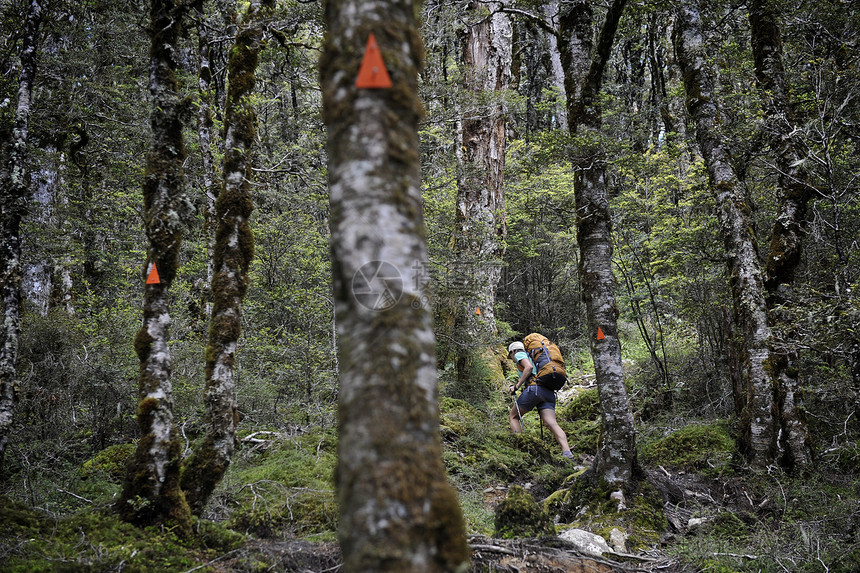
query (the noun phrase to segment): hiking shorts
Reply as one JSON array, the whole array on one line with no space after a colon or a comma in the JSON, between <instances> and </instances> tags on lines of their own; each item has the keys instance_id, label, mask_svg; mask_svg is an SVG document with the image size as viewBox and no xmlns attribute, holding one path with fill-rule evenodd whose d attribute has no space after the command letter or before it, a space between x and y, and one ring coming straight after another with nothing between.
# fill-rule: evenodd
<instances>
[{"instance_id":1,"label":"hiking shorts","mask_svg":"<svg viewBox=\"0 0 860 573\"><path fill-rule=\"evenodd\" d=\"M549 389L539 385L530 385L525 388L516 401L521 411L526 412L536 408L539 410L546 409L550 409L555 410L556 398L555 393Z\"/></svg>"}]
</instances>

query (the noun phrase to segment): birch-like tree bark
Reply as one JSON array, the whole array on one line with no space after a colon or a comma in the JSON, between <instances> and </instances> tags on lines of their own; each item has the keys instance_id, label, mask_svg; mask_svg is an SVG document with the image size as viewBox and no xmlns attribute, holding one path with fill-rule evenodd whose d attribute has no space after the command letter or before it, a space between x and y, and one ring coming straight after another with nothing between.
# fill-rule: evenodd
<instances>
[{"instance_id":1,"label":"birch-like tree bark","mask_svg":"<svg viewBox=\"0 0 860 573\"><path fill-rule=\"evenodd\" d=\"M511 77L513 27L509 15L500 11L497 2L483 3L472 2L466 11L469 20L461 37L464 71L464 89L472 97L462 110L458 127L458 186L456 219L458 228L457 255L462 262L467 299L461 305L464 318L465 334L472 344L485 345L496 332L494 307L497 286L501 276L500 260L504 253L504 241L506 234L505 206L503 189L506 146L506 108L504 92L509 89Z\"/></svg>"},{"instance_id":2,"label":"birch-like tree bark","mask_svg":"<svg viewBox=\"0 0 860 573\"><path fill-rule=\"evenodd\" d=\"M29 121L34 80L36 76L39 29L44 16L41 0L31 0L24 20L20 57L21 69L19 75L16 109L10 138L2 142L5 160L0 178L0 298L3 313L0 328L0 468L3 461L11 430L18 383L16 372L19 344L22 294L21 239L21 223L26 211L30 196L29 175L27 167L27 153Z\"/></svg>"},{"instance_id":3,"label":"birch-like tree bark","mask_svg":"<svg viewBox=\"0 0 860 573\"><path fill-rule=\"evenodd\" d=\"M562 63L557 34L553 33L546 33L548 54L550 59L552 84L560 96L565 93L564 85L565 75ZM560 0L551 0L543 5L543 13L547 29L554 30L558 29L557 23L561 4ZM554 106L555 121L553 127L560 129L567 129L568 121L565 100L560 98L558 105Z\"/></svg>"},{"instance_id":4,"label":"birch-like tree bark","mask_svg":"<svg viewBox=\"0 0 860 573\"><path fill-rule=\"evenodd\" d=\"M415 278L416 268L426 268L427 254L422 209L417 128L423 112L417 93L417 76L423 60L423 47L415 19L415 7L410 0L327 0L325 12L328 30L320 64L324 119L327 126L332 258L340 372L337 486L340 513L339 536L346 571L379 572L443 572L465 567L470 555L456 492L448 482L441 456L434 333L422 281ZM392 84L390 88L358 89L355 84L370 33L374 35Z\"/></svg>"},{"instance_id":5,"label":"birch-like tree bark","mask_svg":"<svg viewBox=\"0 0 860 573\"><path fill-rule=\"evenodd\" d=\"M186 155L183 136L182 103L177 92L176 69L176 48L186 4L172 0L152 0L149 33L151 37L149 88L152 100L150 148L147 155L143 186L143 209L145 230L148 238L148 262L143 276L147 278L154 264L161 282L154 284L146 284L144 290L143 321L135 340L135 349L140 362L139 399L137 418L141 436L116 508L123 520L139 525L167 525L175 527L178 535L187 536L191 534L191 514L179 484L182 448L174 422L171 374L172 359L169 344L169 289L177 273L179 251L184 230L194 209L185 192L183 166Z\"/></svg>"},{"instance_id":6,"label":"birch-like tree bark","mask_svg":"<svg viewBox=\"0 0 860 573\"><path fill-rule=\"evenodd\" d=\"M580 277L601 409L601 433L594 465L595 474L610 484L622 486L631 483L636 467L635 426L625 386L617 324L618 310L615 299L615 280L612 270L611 218L606 183L605 153L600 144L601 110L598 101L605 66L608 61L618 24L625 4L625 0L614 0L610 6L596 43L592 42L594 14L588 2L575 2L563 5L560 19L559 40L566 77L569 131L583 141L575 159L575 196L577 211L577 239L580 251Z\"/></svg>"},{"instance_id":7,"label":"birch-like tree bark","mask_svg":"<svg viewBox=\"0 0 860 573\"><path fill-rule=\"evenodd\" d=\"M778 445L782 464L789 467L808 467L813 461L811 442L802 404L802 391L799 376L799 355L792 341L794 330L791 325L797 320L792 310L794 276L801 257L804 233L803 227L807 220L807 204L814 193L805 167L807 156L798 140L802 132L794 119L783 63L781 34L770 2L766 0L751 0L748 5L756 80L762 99L768 137L774 155L780 201L772 233L769 255L766 263L764 284L767 294L766 300L772 321L779 321L787 329L781 340L776 340L771 364L772 376L777 383L776 400L780 437Z\"/></svg>"},{"instance_id":8,"label":"birch-like tree bark","mask_svg":"<svg viewBox=\"0 0 860 573\"><path fill-rule=\"evenodd\" d=\"M763 275L749 216L749 208L740 183L730 164L728 149L720 137L720 124L713 73L708 62L699 9L696 0L683 2L678 9L674 32L675 47L686 93L687 112L695 125L697 141L708 171L710 187L716 203L717 216L725 247L736 322L742 341L742 378L746 394L744 410L741 414L742 433L741 447L753 467L763 467L775 460L775 449L773 380L768 371L771 354L772 333L768 321Z\"/></svg>"},{"instance_id":9,"label":"birch-like tree bark","mask_svg":"<svg viewBox=\"0 0 860 573\"><path fill-rule=\"evenodd\" d=\"M214 274L215 238L217 223L215 203L219 193L220 185L212 149L212 130L214 125L212 110L213 98L210 21L205 15L202 4L195 7L198 33L198 95L197 128L202 166L203 189L205 197L204 231L207 238L207 275L201 298L201 315L207 319L211 317L211 286Z\"/></svg>"},{"instance_id":10,"label":"birch-like tree bark","mask_svg":"<svg viewBox=\"0 0 860 573\"><path fill-rule=\"evenodd\" d=\"M241 329L241 304L248 287L248 272L254 251L253 234L248 223L253 207L251 193L253 149L257 120L254 104L250 99L255 86L258 56L263 44L265 18L275 1L251 0L228 60L228 86L225 119L226 132L223 185L215 204L217 227L214 254L214 273L212 281L213 304L206 355L206 436L187 462L183 471L181 485L193 514L200 515L212 492L228 468L236 445L236 430L239 419L235 395L236 351Z\"/></svg>"}]
</instances>

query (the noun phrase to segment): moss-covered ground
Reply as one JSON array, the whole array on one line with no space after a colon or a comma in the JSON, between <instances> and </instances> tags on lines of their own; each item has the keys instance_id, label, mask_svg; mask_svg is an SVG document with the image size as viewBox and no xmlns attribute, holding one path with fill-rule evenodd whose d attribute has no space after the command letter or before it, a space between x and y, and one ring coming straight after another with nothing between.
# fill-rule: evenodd
<instances>
[{"instance_id":1,"label":"moss-covered ground","mask_svg":"<svg viewBox=\"0 0 860 573\"><path fill-rule=\"evenodd\" d=\"M857 444L849 441L821 457L818 468L804 475L789 475L776 468L752 473L735 455L735 422L731 417L679 416L677 402L694 399L679 394L674 410L642 419L642 402L635 399L641 476L620 498L612 489L591 480L589 469L599 434L597 390L574 384L564 390L557 409L558 419L568 436L576 461L565 460L550 433L541 429L535 412L525 414L523 434L510 434L507 418L512 398L503 394L505 369L484 367L474 387L454 398L442 385L440 432L448 475L459 494L469 534L497 538L546 538L570 528L584 529L609 539L614 529L626 533L625 552L670 560L668 571L775 572L860 571L860 487L856 478ZM141 529L122 523L109 511L134 444L111 446L78 465L78 469L39 504L28 504L22 496L1 499L0 508L0 572L61 571L281 571L329 569L337 563L336 533L338 518L334 482L337 442L335 428L310 426L264 430L244 426L241 438L247 437L201 519L195 521L193 538L184 541L169 530ZM32 484L47 492L47 476L32 476ZM638 379L631 376L634 397Z\"/></svg>"}]
</instances>

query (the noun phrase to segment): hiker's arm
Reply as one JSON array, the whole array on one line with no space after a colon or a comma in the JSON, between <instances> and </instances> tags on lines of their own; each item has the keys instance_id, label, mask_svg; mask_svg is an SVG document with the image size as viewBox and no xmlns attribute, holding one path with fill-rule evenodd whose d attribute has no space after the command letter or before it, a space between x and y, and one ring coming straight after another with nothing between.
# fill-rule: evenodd
<instances>
[{"instance_id":1,"label":"hiker's arm","mask_svg":"<svg viewBox=\"0 0 860 573\"><path fill-rule=\"evenodd\" d=\"M532 373L532 367L528 359L525 358L520 361L520 365L524 368L516 385L512 387L511 393L513 393L526 382Z\"/></svg>"}]
</instances>

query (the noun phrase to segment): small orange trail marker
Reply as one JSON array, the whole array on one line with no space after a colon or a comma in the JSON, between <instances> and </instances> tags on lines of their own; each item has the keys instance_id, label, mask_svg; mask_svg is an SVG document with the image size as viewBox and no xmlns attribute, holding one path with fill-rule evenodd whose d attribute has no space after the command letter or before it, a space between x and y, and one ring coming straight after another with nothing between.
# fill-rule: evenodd
<instances>
[{"instance_id":1,"label":"small orange trail marker","mask_svg":"<svg viewBox=\"0 0 860 573\"><path fill-rule=\"evenodd\" d=\"M605 336L600 326L598 326L597 333L597 340L601 340L605 339Z\"/></svg>"},{"instance_id":2,"label":"small orange trail marker","mask_svg":"<svg viewBox=\"0 0 860 573\"><path fill-rule=\"evenodd\" d=\"M146 284L160 284L160 279L155 263L153 263L149 274L146 280Z\"/></svg>"},{"instance_id":3,"label":"small orange trail marker","mask_svg":"<svg viewBox=\"0 0 860 573\"><path fill-rule=\"evenodd\" d=\"M374 36L371 32L368 39L365 51L356 81L355 86L362 89L373 88L388 88L392 87L392 82L386 68L376 41Z\"/></svg>"},{"instance_id":4,"label":"small orange trail marker","mask_svg":"<svg viewBox=\"0 0 860 573\"><path fill-rule=\"evenodd\" d=\"M481 311L479 307L476 307L476 309L475 314L477 315L481 315Z\"/></svg>"}]
</instances>

